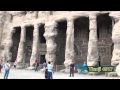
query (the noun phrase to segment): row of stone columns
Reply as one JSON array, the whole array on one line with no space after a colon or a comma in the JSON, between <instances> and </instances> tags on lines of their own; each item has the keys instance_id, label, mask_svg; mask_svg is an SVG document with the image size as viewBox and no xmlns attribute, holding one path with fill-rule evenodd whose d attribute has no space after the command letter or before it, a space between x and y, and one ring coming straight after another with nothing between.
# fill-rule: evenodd
<instances>
[{"instance_id":1,"label":"row of stone columns","mask_svg":"<svg viewBox=\"0 0 120 90\"><path fill-rule=\"evenodd\" d=\"M23 66L23 65L25 58L25 49L26 35L26 27L25 26L21 26L21 31L20 40L18 48L17 57L15 63L17 66L17 68L22 68ZM38 57L38 55L39 51L38 53L39 47L39 26L42 24L37 24L35 25L34 26L33 39L33 43L32 52L30 60L30 66L33 66ZM13 43L12 38L13 34L15 31L15 30L13 27L10 31L10 33L8 33L7 41L5 42L7 42L6 45L4 54L5 60L10 61L12 58L12 52L10 51L12 47Z\"/></svg>"},{"instance_id":2,"label":"row of stone columns","mask_svg":"<svg viewBox=\"0 0 120 90\"><path fill-rule=\"evenodd\" d=\"M41 24L35 24L34 26L33 39L32 52L30 60L30 65L32 68L38 58L39 54L39 28ZM26 31L25 27L21 27L21 37L19 45L18 50L17 58L15 62L16 63L18 68L20 68L24 65L20 65L24 63L25 57L25 49L26 35Z\"/></svg>"},{"instance_id":3,"label":"row of stone columns","mask_svg":"<svg viewBox=\"0 0 120 90\"><path fill-rule=\"evenodd\" d=\"M90 22L90 27L89 25L90 29L89 37L88 50L88 55L87 59L88 65L92 66L97 64L98 59L97 36L97 30L96 19L96 15L91 15L89 16ZM56 59L56 51L57 45L55 41L55 39L57 35L57 22L53 21L54 22L47 22L45 25L45 31L44 36L46 39L47 51L46 56L46 60L48 61L52 61L54 63ZM74 56L75 58L74 45L74 20L73 18L69 18L68 20L67 18L67 22L66 43L65 57L65 61L64 63L66 67L70 65L71 63L75 63ZM26 36L26 30L25 26L21 26L21 36L19 44L17 58L15 62L19 68L24 61L25 59L25 50L24 46L25 48ZM39 26L41 25L37 24L34 27L33 39L33 43L32 52L30 60L30 66L34 66L33 65L38 56L39 42ZM9 35L9 43L7 44L8 46L6 48L7 53L10 54L10 49L12 44L8 44L12 42L12 35ZM10 57L9 54L8 57Z\"/></svg>"},{"instance_id":4,"label":"row of stone columns","mask_svg":"<svg viewBox=\"0 0 120 90\"><path fill-rule=\"evenodd\" d=\"M97 22L96 20L97 14L90 14L89 17L89 31L90 29L89 36L88 49L87 64L90 66L94 66L98 64L98 60L99 56L98 54L97 35ZM55 39L57 35L57 22L54 21L52 22L49 21L45 23L45 31L44 36L46 39L46 44L47 48L46 59L48 61L52 61L54 63L56 59L56 51L57 45L55 41ZM71 63L75 63L74 56L75 58L74 45L74 18L68 18L67 21L66 43L65 57L65 61L64 63L66 67L70 65ZM26 30L25 26L22 26L21 29L21 36L19 44L17 57L15 62L18 66L22 66L20 64L24 62L25 58L25 47L24 49L26 38ZM30 60L30 66L34 66L33 65L38 56L39 50L39 28L40 24L36 24L35 26L34 24L33 42L32 52ZM10 47L11 49L12 43L12 30L9 36L8 34L8 43L6 44L5 53L8 58L9 61L11 57ZM117 42L120 40L116 40ZM115 43L115 40L114 41ZM116 47L116 44L115 45Z\"/></svg>"},{"instance_id":5,"label":"row of stone columns","mask_svg":"<svg viewBox=\"0 0 120 90\"><path fill-rule=\"evenodd\" d=\"M89 38L88 49L88 53L87 62L89 66L94 66L98 64L98 54L97 39L97 27L96 14L92 15L89 16L90 22L90 27L89 25L90 29ZM57 46L55 42L55 38L57 34L56 25L57 22L53 22L55 23L50 23L46 24L45 30L45 34L44 35L46 39L47 50L46 59L48 61L52 61L54 63L56 59L56 50ZM75 58L74 45L74 18L69 18L68 20L67 18L67 23L66 42L65 57L65 61L64 63L67 68L71 63L75 63L75 59L73 58Z\"/></svg>"}]
</instances>

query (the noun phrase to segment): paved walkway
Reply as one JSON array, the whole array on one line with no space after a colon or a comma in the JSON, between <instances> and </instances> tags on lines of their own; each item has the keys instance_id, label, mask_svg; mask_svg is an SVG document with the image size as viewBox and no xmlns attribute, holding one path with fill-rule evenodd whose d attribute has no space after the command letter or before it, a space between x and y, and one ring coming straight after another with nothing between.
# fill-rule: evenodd
<instances>
[{"instance_id":1,"label":"paved walkway","mask_svg":"<svg viewBox=\"0 0 120 90\"><path fill-rule=\"evenodd\" d=\"M44 79L44 73L40 72L41 71L37 72L36 72L32 70L21 70L11 69L9 76L8 80L9 79ZM56 79L120 79L120 77L107 77L103 75L95 76L86 75L80 74L75 73L75 76L73 77L69 77L69 74L62 73L56 72L53 74L53 78ZM3 73L0 73L0 79L3 79Z\"/></svg>"}]
</instances>

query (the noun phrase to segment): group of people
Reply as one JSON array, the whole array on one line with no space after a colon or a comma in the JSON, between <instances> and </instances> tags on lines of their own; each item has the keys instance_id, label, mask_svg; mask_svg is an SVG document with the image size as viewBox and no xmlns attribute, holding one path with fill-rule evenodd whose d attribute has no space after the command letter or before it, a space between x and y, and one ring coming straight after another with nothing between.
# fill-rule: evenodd
<instances>
[{"instance_id":1,"label":"group of people","mask_svg":"<svg viewBox=\"0 0 120 90\"><path fill-rule=\"evenodd\" d=\"M53 79L53 66L51 62L49 60L48 64L44 63L43 66L44 64L45 74L45 79Z\"/></svg>"},{"instance_id":2,"label":"group of people","mask_svg":"<svg viewBox=\"0 0 120 90\"><path fill-rule=\"evenodd\" d=\"M53 79L53 67L54 67L52 63L53 62L48 61L48 63L44 62L43 65L44 72L45 78L46 79ZM0 72L1 74L1 69L5 70L4 71L4 79L8 79L8 77L11 66L9 62L10 61L4 62L1 60L0 61ZM74 77L75 64L74 66L74 64L70 64L70 78L71 76ZM38 71L39 63L40 62L36 60L35 65L35 71ZM16 67L16 65L13 66Z\"/></svg>"},{"instance_id":3,"label":"group of people","mask_svg":"<svg viewBox=\"0 0 120 90\"><path fill-rule=\"evenodd\" d=\"M44 72L45 76L45 79L53 79L53 66L51 62L49 60L48 65L45 61L43 64L43 69L45 73ZM40 61L36 60L35 65L35 71L38 71L39 69L39 62Z\"/></svg>"}]
</instances>

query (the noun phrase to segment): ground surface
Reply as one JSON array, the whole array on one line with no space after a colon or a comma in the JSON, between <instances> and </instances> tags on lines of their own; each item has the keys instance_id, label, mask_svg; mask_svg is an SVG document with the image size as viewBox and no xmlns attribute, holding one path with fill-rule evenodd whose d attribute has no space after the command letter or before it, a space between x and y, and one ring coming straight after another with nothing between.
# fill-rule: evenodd
<instances>
[{"instance_id":1,"label":"ground surface","mask_svg":"<svg viewBox=\"0 0 120 90\"><path fill-rule=\"evenodd\" d=\"M9 76L8 80L9 79L44 79L44 73L40 72L41 71L37 72L36 72L32 70L21 70L11 69ZM104 75L94 76L79 74L75 73L75 76L73 77L69 77L69 74L56 72L53 74L53 78L56 79L120 79L120 77L107 77ZM3 79L4 72L3 72L1 73L0 74L0 79Z\"/></svg>"}]
</instances>

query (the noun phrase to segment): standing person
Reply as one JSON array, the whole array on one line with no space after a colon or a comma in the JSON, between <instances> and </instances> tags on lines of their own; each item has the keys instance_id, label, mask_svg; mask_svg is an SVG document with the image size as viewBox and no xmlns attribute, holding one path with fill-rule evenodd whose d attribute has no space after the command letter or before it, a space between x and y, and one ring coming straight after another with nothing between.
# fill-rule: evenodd
<instances>
[{"instance_id":1,"label":"standing person","mask_svg":"<svg viewBox=\"0 0 120 90\"><path fill-rule=\"evenodd\" d=\"M45 71L45 79L48 79L48 70L46 66Z\"/></svg>"},{"instance_id":2,"label":"standing person","mask_svg":"<svg viewBox=\"0 0 120 90\"><path fill-rule=\"evenodd\" d=\"M0 72L1 74L2 64L2 58L0 61Z\"/></svg>"},{"instance_id":3,"label":"standing person","mask_svg":"<svg viewBox=\"0 0 120 90\"><path fill-rule=\"evenodd\" d=\"M45 61L43 64L43 69L45 70L47 66L47 63Z\"/></svg>"},{"instance_id":4,"label":"standing person","mask_svg":"<svg viewBox=\"0 0 120 90\"><path fill-rule=\"evenodd\" d=\"M71 76L74 77L74 64L70 64L70 78Z\"/></svg>"},{"instance_id":5,"label":"standing person","mask_svg":"<svg viewBox=\"0 0 120 90\"><path fill-rule=\"evenodd\" d=\"M4 75L4 79L8 79L8 77L10 69L10 63L7 61L3 66L3 67L5 71Z\"/></svg>"},{"instance_id":6,"label":"standing person","mask_svg":"<svg viewBox=\"0 0 120 90\"><path fill-rule=\"evenodd\" d=\"M37 61L36 59L35 66L35 71L38 71L39 63L38 59Z\"/></svg>"},{"instance_id":7,"label":"standing person","mask_svg":"<svg viewBox=\"0 0 120 90\"><path fill-rule=\"evenodd\" d=\"M53 66L49 60L47 67L48 71L48 79L53 79Z\"/></svg>"}]
</instances>

